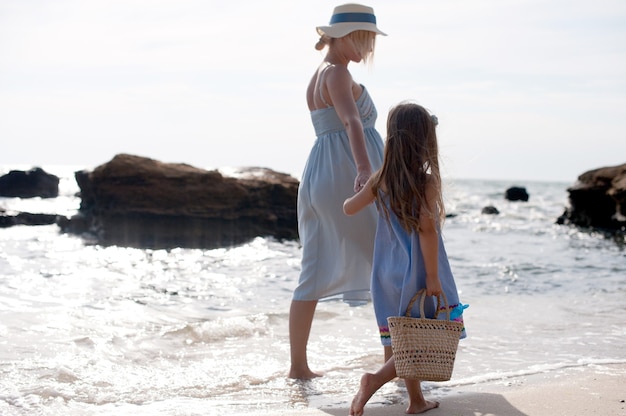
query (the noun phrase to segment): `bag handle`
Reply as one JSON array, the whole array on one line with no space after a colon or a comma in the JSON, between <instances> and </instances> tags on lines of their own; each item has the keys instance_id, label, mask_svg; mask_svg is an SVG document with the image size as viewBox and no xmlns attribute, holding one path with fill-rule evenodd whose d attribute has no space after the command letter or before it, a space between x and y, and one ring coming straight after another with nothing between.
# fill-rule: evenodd
<instances>
[{"instance_id":1,"label":"bag handle","mask_svg":"<svg viewBox=\"0 0 626 416\"><path fill-rule=\"evenodd\" d=\"M424 306L424 301L426 297L426 289L421 289L413 296L408 305L406 312L406 316L410 318L410 313L414 304L419 297L420 299L420 317L425 319ZM446 296L443 290L440 295L436 297L437 301L436 309L434 318L437 319L439 314L441 313L441 306L444 305L447 312L447 319L451 320L449 304ZM442 299L444 303L439 303Z\"/></svg>"}]
</instances>

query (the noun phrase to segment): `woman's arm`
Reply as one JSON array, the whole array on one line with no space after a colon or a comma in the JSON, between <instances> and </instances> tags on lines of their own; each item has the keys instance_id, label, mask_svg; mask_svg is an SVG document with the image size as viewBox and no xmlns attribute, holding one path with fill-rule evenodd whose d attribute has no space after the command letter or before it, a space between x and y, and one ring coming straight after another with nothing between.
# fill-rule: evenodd
<instances>
[{"instance_id":1,"label":"woman's arm","mask_svg":"<svg viewBox=\"0 0 626 416\"><path fill-rule=\"evenodd\" d=\"M426 272L426 296L435 296L442 293L442 288L438 273L438 257L439 239L437 225L438 218L437 215L437 197L439 190L434 181L430 181L426 186L426 199L425 197L426 206L421 208L419 222L420 226L419 239Z\"/></svg>"},{"instance_id":2,"label":"woman's arm","mask_svg":"<svg viewBox=\"0 0 626 416\"><path fill-rule=\"evenodd\" d=\"M375 200L375 196L372 190L372 179L370 178L360 191L351 197L345 200L343 206L344 213L347 215L353 215L357 213L364 208L369 205Z\"/></svg>"},{"instance_id":3,"label":"woman's arm","mask_svg":"<svg viewBox=\"0 0 626 416\"><path fill-rule=\"evenodd\" d=\"M326 82L327 89L333 105L340 119L345 127L350 143L352 154L356 165L357 175L355 179L354 190L356 192L360 190L372 173L365 143L364 132L360 116L355 100L353 92L353 80L346 66L337 65L327 69Z\"/></svg>"}]
</instances>

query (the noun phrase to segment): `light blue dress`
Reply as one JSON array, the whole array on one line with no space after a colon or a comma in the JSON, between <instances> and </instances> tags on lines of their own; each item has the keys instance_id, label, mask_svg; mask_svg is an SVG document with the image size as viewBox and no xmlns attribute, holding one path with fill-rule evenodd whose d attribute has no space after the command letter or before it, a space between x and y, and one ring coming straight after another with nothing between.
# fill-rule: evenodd
<instances>
[{"instance_id":1,"label":"light blue dress","mask_svg":"<svg viewBox=\"0 0 626 416\"><path fill-rule=\"evenodd\" d=\"M412 297L421 289L426 288L426 273L418 233L408 233L401 225L396 215L389 209L389 222L385 216L383 209L379 209L379 217L374 250L372 280L371 288L373 304L383 346L390 346L391 342L387 320L388 316L405 316L408 305ZM459 297L451 268L447 256L441 234L439 232L438 265L438 273L441 284L451 309L460 305ZM427 317L432 318L434 314L435 304L435 297L426 297L424 311ZM411 316L419 318L419 301L413 305ZM384 203L388 205L388 199L385 194L381 192L382 198L377 198L377 204ZM439 319L447 319L447 313L439 313ZM462 315L454 320L463 322ZM464 329L461 338L466 336Z\"/></svg>"},{"instance_id":2,"label":"light blue dress","mask_svg":"<svg viewBox=\"0 0 626 416\"><path fill-rule=\"evenodd\" d=\"M354 194L354 181L357 173L347 133L334 108L329 107L312 111L311 116L317 138L311 150L302 175L297 201L299 237L302 245L302 267L298 285L293 294L293 300L317 300L342 295L345 302L353 304L364 303L370 299L369 295L374 239L377 221L377 213L373 205L353 216L346 216L343 211L343 201ZM383 149L382 138L375 128L377 111L365 87L356 102L364 128L365 142L372 170L378 170L382 163Z\"/></svg>"}]
</instances>

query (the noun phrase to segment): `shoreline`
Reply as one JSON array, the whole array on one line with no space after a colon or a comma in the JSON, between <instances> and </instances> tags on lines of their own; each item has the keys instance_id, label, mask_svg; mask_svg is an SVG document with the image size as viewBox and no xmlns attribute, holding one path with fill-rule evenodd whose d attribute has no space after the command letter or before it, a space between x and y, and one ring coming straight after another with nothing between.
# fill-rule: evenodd
<instances>
[{"instance_id":1,"label":"shoreline","mask_svg":"<svg viewBox=\"0 0 626 416\"><path fill-rule=\"evenodd\" d=\"M432 416L585 416L596 414L604 416L626 415L626 363L619 364L591 365L510 378L505 381L492 381L469 386L450 387L439 393L425 392L426 399L440 401L440 407L423 413ZM266 410L239 414L246 415L282 416L291 415L314 416L345 416L349 414L349 407L338 406L318 409L307 408ZM383 405L378 404L366 405L364 414L368 416L405 415L406 402L401 404Z\"/></svg>"}]
</instances>

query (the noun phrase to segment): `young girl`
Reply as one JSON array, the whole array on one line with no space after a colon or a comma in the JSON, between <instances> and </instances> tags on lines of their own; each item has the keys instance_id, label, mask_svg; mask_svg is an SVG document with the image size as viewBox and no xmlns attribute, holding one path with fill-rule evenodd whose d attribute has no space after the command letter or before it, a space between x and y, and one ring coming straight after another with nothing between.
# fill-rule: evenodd
<instances>
[{"instance_id":1,"label":"young girl","mask_svg":"<svg viewBox=\"0 0 626 416\"><path fill-rule=\"evenodd\" d=\"M454 280L440 233L440 227L445 216L439 167L436 131L437 119L417 104L405 102L398 105L390 111L387 124L387 137L382 168L373 174L362 190L344 202L344 213L352 216L375 201L378 211L379 219L376 231L371 288L373 303L382 343L385 348L385 363L375 374L367 373L362 377L359 391L352 402L350 415L362 416L365 403L382 385L396 377L396 373L387 321L387 317L405 315L410 299L422 288L426 289L425 315L433 317L435 308L433 296L445 293L451 308L462 309ZM419 380L406 380L409 398L407 414L421 413L439 406L438 402L424 400ZM439 318L446 319L448 314L440 313Z\"/></svg>"}]
</instances>

